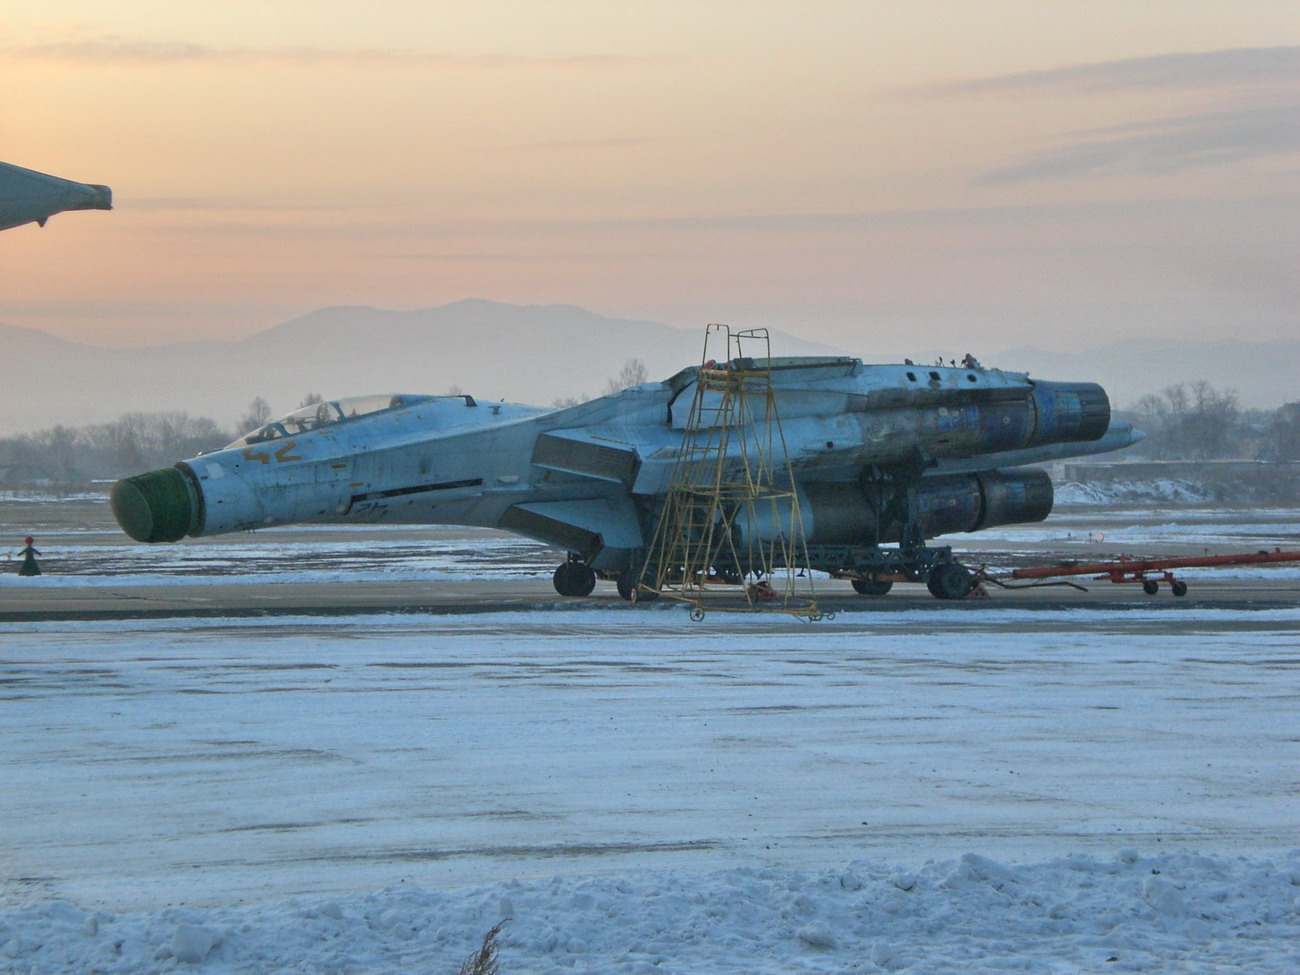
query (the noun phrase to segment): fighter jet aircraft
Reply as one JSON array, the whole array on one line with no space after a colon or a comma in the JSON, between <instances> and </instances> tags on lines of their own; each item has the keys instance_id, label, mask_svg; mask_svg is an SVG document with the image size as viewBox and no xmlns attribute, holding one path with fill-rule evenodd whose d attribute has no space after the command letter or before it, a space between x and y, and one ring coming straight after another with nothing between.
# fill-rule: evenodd
<instances>
[{"instance_id":1,"label":"fighter jet aircraft","mask_svg":"<svg viewBox=\"0 0 1300 975\"><path fill-rule=\"evenodd\" d=\"M109 186L79 183L5 163L0 163L0 231L33 222L43 227L50 216L64 211L91 209L112 210L112 194Z\"/></svg>"},{"instance_id":2,"label":"fighter jet aircraft","mask_svg":"<svg viewBox=\"0 0 1300 975\"><path fill-rule=\"evenodd\" d=\"M1044 471L1026 464L1118 449L1142 439L1141 431L1111 422L1108 396L1097 384L1048 382L994 369L864 363L850 356L711 360L675 375L561 410L478 401L471 396L387 395L336 400L305 407L248 433L221 450L115 483L111 506L122 529L137 541L158 542L304 522L448 524L499 528L541 541L569 554L553 575L560 595L586 596L600 577L615 580L624 599L646 596L647 560L686 447L712 422L702 384L735 375L762 374L779 417L783 466L792 482L789 504L798 503L803 536L797 568L819 570L849 581L862 594L883 594L897 578L926 582L934 596L951 600L968 594L973 578L946 547L926 544L934 536L1046 519L1053 504L1052 484ZM717 441L718 472L739 465L759 435L761 408L750 425ZM755 571L741 543L714 553L712 570L735 580ZM727 521L728 538L758 537L775 530L742 517Z\"/></svg>"}]
</instances>

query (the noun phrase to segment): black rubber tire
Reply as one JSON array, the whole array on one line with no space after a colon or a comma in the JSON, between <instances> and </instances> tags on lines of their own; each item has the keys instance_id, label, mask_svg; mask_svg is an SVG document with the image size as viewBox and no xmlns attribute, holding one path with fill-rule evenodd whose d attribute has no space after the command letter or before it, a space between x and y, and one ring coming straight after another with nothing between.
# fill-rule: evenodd
<instances>
[{"instance_id":1,"label":"black rubber tire","mask_svg":"<svg viewBox=\"0 0 1300 975\"><path fill-rule=\"evenodd\" d=\"M558 566L553 575L553 584L556 590L560 595L568 597L584 597L590 594L594 589L596 581L595 573L590 567L578 562L566 562Z\"/></svg>"},{"instance_id":2,"label":"black rubber tire","mask_svg":"<svg viewBox=\"0 0 1300 975\"><path fill-rule=\"evenodd\" d=\"M927 578L927 587L934 597L945 600L959 600L968 595L974 585L974 576L968 569L956 562L944 562L934 566Z\"/></svg>"},{"instance_id":3,"label":"black rubber tire","mask_svg":"<svg viewBox=\"0 0 1300 975\"><path fill-rule=\"evenodd\" d=\"M1158 591L1159 588L1157 580L1144 580L1142 584L1143 591L1148 595L1155 595Z\"/></svg>"},{"instance_id":4,"label":"black rubber tire","mask_svg":"<svg viewBox=\"0 0 1300 975\"><path fill-rule=\"evenodd\" d=\"M574 595L578 597L584 597L590 595L595 587L597 579L595 571L585 564L580 567L581 571L578 579L578 583L575 587Z\"/></svg>"},{"instance_id":5,"label":"black rubber tire","mask_svg":"<svg viewBox=\"0 0 1300 975\"><path fill-rule=\"evenodd\" d=\"M569 566L568 562L560 564L554 571L552 578L553 586L556 592L562 596L567 596L571 595L570 588L571 584Z\"/></svg>"},{"instance_id":6,"label":"black rubber tire","mask_svg":"<svg viewBox=\"0 0 1300 975\"><path fill-rule=\"evenodd\" d=\"M892 589L893 580L879 580L872 578L850 579L853 588L859 595L874 596L884 596Z\"/></svg>"},{"instance_id":7,"label":"black rubber tire","mask_svg":"<svg viewBox=\"0 0 1300 975\"><path fill-rule=\"evenodd\" d=\"M659 593L637 585L642 578L653 581L655 577L654 569L644 569L639 563L621 571L616 581L617 591L622 598L631 602L649 602L658 598Z\"/></svg>"},{"instance_id":8,"label":"black rubber tire","mask_svg":"<svg viewBox=\"0 0 1300 975\"><path fill-rule=\"evenodd\" d=\"M616 587L619 595L625 600L632 602L648 602L656 600L660 595L656 592L640 586L634 594L633 590L637 585L637 580L640 573L632 570L626 570L621 573L616 581Z\"/></svg>"},{"instance_id":9,"label":"black rubber tire","mask_svg":"<svg viewBox=\"0 0 1300 975\"><path fill-rule=\"evenodd\" d=\"M635 583L635 574L630 570L625 570L619 574L616 583L616 588L620 597L628 601L632 601L632 588Z\"/></svg>"},{"instance_id":10,"label":"black rubber tire","mask_svg":"<svg viewBox=\"0 0 1300 975\"><path fill-rule=\"evenodd\" d=\"M1187 584L1181 580L1177 580L1172 582L1170 587L1173 595L1176 597L1181 597L1185 596L1188 590Z\"/></svg>"}]
</instances>

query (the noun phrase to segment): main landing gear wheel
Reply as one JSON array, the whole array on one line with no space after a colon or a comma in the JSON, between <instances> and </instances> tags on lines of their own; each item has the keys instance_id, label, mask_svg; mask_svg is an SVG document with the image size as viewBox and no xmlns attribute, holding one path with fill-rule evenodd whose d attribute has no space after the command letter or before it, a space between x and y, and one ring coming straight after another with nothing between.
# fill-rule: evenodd
<instances>
[{"instance_id":1,"label":"main landing gear wheel","mask_svg":"<svg viewBox=\"0 0 1300 975\"><path fill-rule=\"evenodd\" d=\"M583 562L564 562L556 569L553 575L553 586L561 596L576 597L585 597L593 591L596 583L596 576L594 571Z\"/></svg>"},{"instance_id":2,"label":"main landing gear wheel","mask_svg":"<svg viewBox=\"0 0 1300 975\"><path fill-rule=\"evenodd\" d=\"M893 580L879 580L872 578L856 578L850 580L853 588L858 594L872 596L883 596L892 590Z\"/></svg>"},{"instance_id":3,"label":"main landing gear wheel","mask_svg":"<svg viewBox=\"0 0 1300 975\"><path fill-rule=\"evenodd\" d=\"M974 576L968 569L956 562L941 562L932 568L927 578L927 587L933 596L939 599L950 600L959 600L968 595L974 585Z\"/></svg>"}]
</instances>

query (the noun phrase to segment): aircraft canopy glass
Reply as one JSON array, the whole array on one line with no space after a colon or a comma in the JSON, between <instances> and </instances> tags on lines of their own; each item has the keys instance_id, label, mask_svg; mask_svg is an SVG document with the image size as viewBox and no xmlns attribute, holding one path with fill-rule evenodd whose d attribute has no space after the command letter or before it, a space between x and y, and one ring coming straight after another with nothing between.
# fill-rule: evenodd
<instances>
[{"instance_id":1,"label":"aircraft canopy glass","mask_svg":"<svg viewBox=\"0 0 1300 975\"><path fill-rule=\"evenodd\" d=\"M236 447L299 435L321 427L425 401L433 397L402 394L384 394L352 397L304 406L241 437L227 446Z\"/></svg>"}]
</instances>

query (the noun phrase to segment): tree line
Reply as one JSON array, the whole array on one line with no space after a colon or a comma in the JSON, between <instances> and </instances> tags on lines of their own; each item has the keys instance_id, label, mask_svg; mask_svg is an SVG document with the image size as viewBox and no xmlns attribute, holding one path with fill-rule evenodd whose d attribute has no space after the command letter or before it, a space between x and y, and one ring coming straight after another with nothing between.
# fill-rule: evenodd
<instances>
[{"instance_id":1,"label":"tree line","mask_svg":"<svg viewBox=\"0 0 1300 975\"><path fill-rule=\"evenodd\" d=\"M178 460L223 447L239 437L266 424L278 415L266 398L257 395L228 428L207 417L196 417L184 412L127 412L111 422L73 428L63 425L0 439L0 488L47 486L60 490L81 490L94 481L106 481L174 464ZM628 359L619 372L606 383L600 395L609 395L648 380L648 370L642 359ZM320 393L310 392L299 401L298 408L324 402ZM562 408L590 400L585 393L553 404ZM460 395L460 389L453 388L448 395Z\"/></svg>"},{"instance_id":2,"label":"tree line","mask_svg":"<svg viewBox=\"0 0 1300 975\"><path fill-rule=\"evenodd\" d=\"M1128 452L1159 460L1182 460L1199 461L1225 459L1269 461L1300 461L1300 402L1287 404L1275 410L1241 409L1236 391L1216 388L1205 380L1168 386L1160 393L1143 396L1132 409L1119 414L1119 418L1132 422L1146 433L1147 439Z\"/></svg>"},{"instance_id":3,"label":"tree line","mask_svg":"<svg viewBox=\"0 0 1300 975\"><path fill-rule=\"evenodd\" d=\"M220 448L274 418L269 402L256 396L231 429L210 418L174 411L125 413L110 422L79 427L58 426L0 439L0 486L13 487L45 485L76 490L96 480L109 480L174 464L178 460ZM299 406L321 402L320 394L308 393Z\"/></svg>"}]
</instances>

